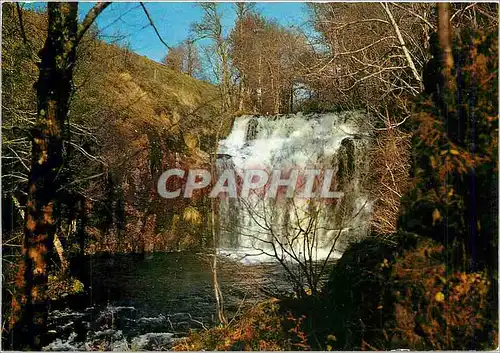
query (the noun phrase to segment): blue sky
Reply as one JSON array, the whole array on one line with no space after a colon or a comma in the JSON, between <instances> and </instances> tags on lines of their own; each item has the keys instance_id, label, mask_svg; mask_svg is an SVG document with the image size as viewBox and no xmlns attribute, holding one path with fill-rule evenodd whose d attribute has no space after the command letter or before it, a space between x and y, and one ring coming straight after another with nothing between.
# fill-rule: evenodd
<instances>
[{"instance_id":1,"label":"blue sky","mask_svg":"<svg viewBox=\"0 0 500 353\"><path fill-rule=\"evenodd\" d=\"M121 2L110 5L98 18L97 25L102 31L103 39L110 41L115 41L119 39L121 43L129 43L131 49L141 55L146 56L156 61L160 61L165 55L167 50L155 34L138 2ZM145 4L151 16L163 39L170 45L175 45L188 37L190 26L193 22L201 20L203 13L195 2L146 2ZM279 3L267 3L259 2L256 9L266 18L273 19L283 25L292 26L303 26L307 19L306 4L297 2ZM234 5L230 3L219 3L224 14L223 23L228 32L232 26L235 18ZM79 8L81 19L95 3L80 3ZM41 4L34 5L39 8ZM27 4L28 8L33 5Z\"/></svg>"}]
</instances>

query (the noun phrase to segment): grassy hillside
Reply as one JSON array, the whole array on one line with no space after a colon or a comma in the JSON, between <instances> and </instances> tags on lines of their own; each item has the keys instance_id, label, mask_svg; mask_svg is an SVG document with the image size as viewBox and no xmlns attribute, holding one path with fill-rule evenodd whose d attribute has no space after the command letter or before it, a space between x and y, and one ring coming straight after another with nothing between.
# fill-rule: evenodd
<instances>
[{"instance_id":1,"label":"grassy hillside","mask_svg":"<svg viewBox=\"0 0 500 353\"><path fill-rule=\"evenodd\" d=\"M100 41L95 30L88 34L79 47L74 83L76 88L71 104L69 127L71 141L66 147L66 168L60 175L67 181L65 190L60 191L64 216L76 221L78 212L86 214L86 251L118 251L173 250L197 247L206 243L205 239L196 234L205 234L207 205L200 200L166 202L157 195L156 183L161 172L174 166L202 166L209 162L209 153L213 152L217 130L226 130L229 124L221 125L217 87L177 72L119 46ZM28 135L36 113L36 98L33 86L39 73L36 66L37 54L45 40L46 15L23 11L22 16L26 39L23 38L19 19L15 7L10 4L3 4L2 81L3 101L3 155L3 167L12 173L3 173L4 203L9 211L2 216L12 224L4 230L12 234L21 229L22 219L11 198L18 200L22 210L30 152ZM60 227L66 244L75 243L73 237L81 237L74 223L72 227Z\"/></svg>"}]
</instances>

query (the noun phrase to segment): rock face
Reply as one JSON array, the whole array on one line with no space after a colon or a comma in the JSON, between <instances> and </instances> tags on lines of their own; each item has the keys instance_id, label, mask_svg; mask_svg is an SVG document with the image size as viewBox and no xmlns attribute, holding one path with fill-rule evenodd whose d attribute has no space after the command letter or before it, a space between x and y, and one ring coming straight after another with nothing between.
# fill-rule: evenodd
<instances>
[{"instance_id":1,"label":"rock face","mask_svg":"<svg viewBox=\"0 0 500 353\"><path fill-rule=\"evenodd\" d=\"M341 143L340 147L337 154L338 158L338 164L337 177L339 188L340 190L344 190L348 185L349 181L354 177L355 167L355 145L354 141L350 138L344 138Z\"/></svg>"}]
</instances>

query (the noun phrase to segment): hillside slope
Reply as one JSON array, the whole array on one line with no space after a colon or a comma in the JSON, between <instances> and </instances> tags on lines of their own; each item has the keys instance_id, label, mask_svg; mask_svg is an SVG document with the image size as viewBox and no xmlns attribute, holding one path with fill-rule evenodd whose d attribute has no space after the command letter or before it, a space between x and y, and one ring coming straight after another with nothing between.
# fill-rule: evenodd
<instances>
[{"instance_id":1,"label":"hillside slope","mask_svg":"<svg viewBox=\"0 0 500 353\"><path fill-rule=\"evenodd\" d=\"M172 200L168 202L157 195L156 182L163 171L174 166L204 166L214 148L217 129L228 129L220 124L219 103L217 87L177 72L119 46L102 42L91 30L78 49L78 59L74 82L76 90L71 104L69 129L72 141L67 145L66 168L61 174L67 184L60 197L63 214L71 221L67 226L61 225L61 236L66 244L85 242L86 251L118 251L175 250L200 246L207 242L198 235L204 233L207 221L204 217L208 209L203 200ZM3 4L2 70L3 156L3 168L11 173L3 173L4 203L13 205L12 196L23 206L30 149L27 137L36 111L36 97L33 89L38 73L35 61L45 37L46 15L26 11L22 14L26 37L24 41L15 7L10 4ZM22 229L22 220L14 207L3 214L3 218L11 221L5 231L13 233Z\"/></svg>"}]
</instances>

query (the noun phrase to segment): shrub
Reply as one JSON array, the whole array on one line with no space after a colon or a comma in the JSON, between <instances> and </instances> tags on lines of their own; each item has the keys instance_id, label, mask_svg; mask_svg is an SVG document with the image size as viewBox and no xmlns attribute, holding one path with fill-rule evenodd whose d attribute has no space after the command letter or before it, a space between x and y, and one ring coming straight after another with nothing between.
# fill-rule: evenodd
<instances>
[{"instance_id":1,"label":"shrub","mask_svg":"<svg viewBox=\"0 0 500 353\"><path fill-rule=\"evenodd\" d=\"M223 325L203 331L196 332L192 331L188 338L176 345L173 349L178 351L221 350L255 350L266 351L289 350L306 350L309 348L305 335L301 329L303 318L296 318L289 313L283 317L280 313L279 306L275 301L266 301L255 306L242 316L234 320L227 325Z\"/></svg>"},{"instance_id":2,"label":"shrub","mask_svg":"<svg viewBox=\"0 0 500 353\"><path fill-rule=\"evenodd\" d=\"M406 249L416 247L418 237L412 234L401 233L384 240L376 237L370 237L360 242L352 244L344 253L342 257L334 267L325 290L325 300L328 304L327 325L330 331L325 333L335 335L336 340L331 348L338 349L362 349L362 341L380 344L376 341L383 336L382 331L387 323L394 321L394 314L391 309L392 303L391 288L389 284L391 271L389 264L395 261L397 255L402 253Z\"/></svg>"},{"instance_id":3,"label":"shrub","mask_svg":"<svg viewBox=\"0 0 500 353\"><path fill-rule=\"evenodd\" d=\"M486 273L482 272L467 273L463 272L453 272L446 266L447 255L443 246L425 239L415 250L408 251L393 263L391 277L391 285L394 296L395 327L391 329L392 343L400 342L412 349L431 349L435 350L450 349L491 349L496 343L493 339L496 335L497 325L495 316L491 314L495 302L488 297L492 290L491 284Z\"/></svg>"},{"instance_id":4,"label":"shrub","mask_svg":"<svg viewBox=\"0 0 500 353\"><path fill-rule=\"evenodd\" d=\"M325 329L324 341L333 349L397 349L401 348L418 349L488 349L497 344L495 340L498 324L496 314L496 291L485 272L465 272L455 271L448 264L449 252L440 244L427 238L401 233L393 236L394 244L373 237L351 246L335 267L327 287L329 326L329 333L335 337L335 342L327 338Z\"/></svg>"}]
</instances>

